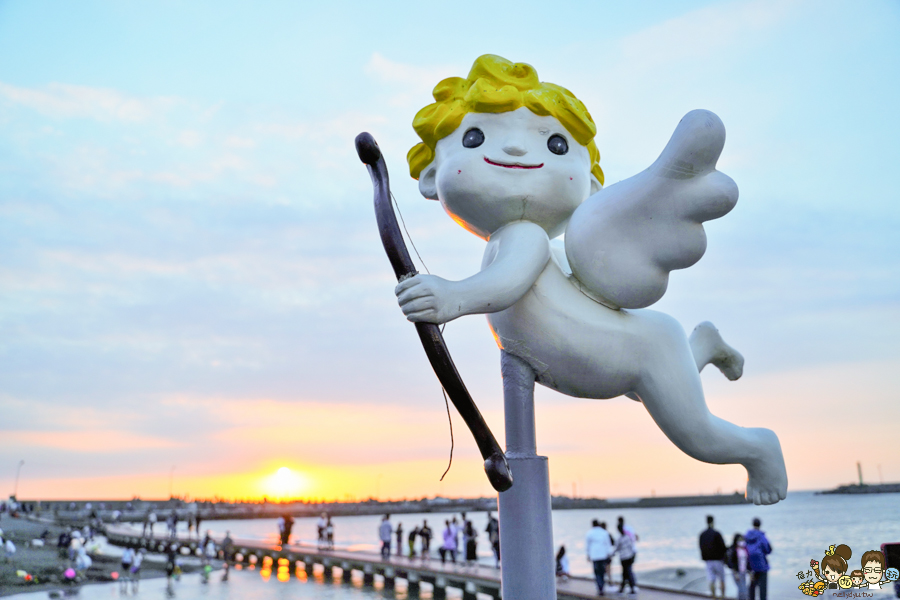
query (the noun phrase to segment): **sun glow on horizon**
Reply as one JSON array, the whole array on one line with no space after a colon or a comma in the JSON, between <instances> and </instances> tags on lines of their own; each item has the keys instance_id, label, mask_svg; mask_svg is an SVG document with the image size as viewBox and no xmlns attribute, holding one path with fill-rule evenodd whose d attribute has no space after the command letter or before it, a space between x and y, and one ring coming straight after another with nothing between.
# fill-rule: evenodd
<instances>
[{"instance_id":1,"label":"sun glow on horizon","mask_svg":"<svg viewBox=\"0 0 900 600\"><path fill-rule=\"evenodd\" d=\"M279 500L299 499L309 490L310 484L308 477L286 466L280 466L275 473L266 477L261 481L260 488L261 493L270 499Z\"/></svg>"}]
</instances>

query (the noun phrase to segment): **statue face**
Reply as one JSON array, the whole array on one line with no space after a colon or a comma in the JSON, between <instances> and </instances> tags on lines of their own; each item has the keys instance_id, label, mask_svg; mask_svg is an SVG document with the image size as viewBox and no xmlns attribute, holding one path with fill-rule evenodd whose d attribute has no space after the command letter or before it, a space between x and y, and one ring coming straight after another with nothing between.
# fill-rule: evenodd
<instances>
[{"instance_id":1,"label":"statue face","mask_svg":"<svg viewBox=\"0 0 900 600\"><path fill-rule=\"evenodd\" d=\"M487 238L502 226L514 221L525 220L541 225L552 238L562 233L571 214L591 193L590 157L587 148L579 144L554 117L536 115L524 106L514 111L496 114L468 113L458 129L437 143L434 162L420 176L420 188L424 194L435 193L445 209L456 221L480 237Z\"/></svg>"}]
</instances>

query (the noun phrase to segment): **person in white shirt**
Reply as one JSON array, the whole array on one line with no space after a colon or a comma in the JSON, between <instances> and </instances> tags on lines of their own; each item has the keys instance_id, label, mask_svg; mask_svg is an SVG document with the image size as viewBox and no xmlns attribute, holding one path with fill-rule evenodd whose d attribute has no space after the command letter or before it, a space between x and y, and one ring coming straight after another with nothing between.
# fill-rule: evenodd
<instances>
[{"instance_id":1,"label":"person in white shirt","mask_svg":"<svg viewBox=\"0 0 900 600\"><path fill-rule=\"evenodd\" d=\"M453 543L452 558L453 562L456 562L456 558L459 551L459 536L461 529L457 521L456 517L453 517L450 525L453 538Z\"/></svg>"},{"instance_id":2,"label":"person in white shirt","mask_svg":"<svg viewBox=\"0 0 900 600\"><path fill-rule=\"evenodd\" d=\"M633 596L637 592L637 588L632 567L636 557L636 542L637 536L631 528L624 524L623 518L619 516L619 521L617 527L620 535L615 545L615 549L614 553L618 554L621 562L622 570L622 580L619 593L623 595L626 583L630 586L630 592Z\"/></svg>"},{"instance_id":3,"label":"person in white shirt","mask_svg":"<svg viewBox=\"0 0 900 600\"><path fill-rule=\"evenodd\" d=\"M135 551L131 548L126 548L123 553L121 560L121 571L119 577L121 588L127 591L128 582L131 576L131 568L135 559Z\"/></svg>"},{"instance_id":4,"label":"person in white shirt","mask_svg":"<svg viewBox=\"0 0 900 600\"><path fill-rule=\"evenodd\" d=\"M391 550L391 542L392 526L390 522L390 515L385 515L379 527L379 538L382 543L381 554L383 559L389 559Z\"/></svg>"},{"instance_id":5,"label":"person in white shirt","mask_svg":"<svg viewBox=\"0 0 900 600\"><path fill-rule=\"evenodd\" d=\"M599 596L604 596L604 588L606 572L613 550L613 542L612 537L606 529L606 523L595 520L592 521L592 527L589 531L586 538L586 545L587 559L592 562Z\"/></svg>"},{"instance_id":6,"label":"person in white shirt","mask_svg":"<svg viewBox=\"0 0 900 600\"><path fill-rule=\"evenodd\" d=\"M149 534L152 539L154 532L154 528L158 520L156 513L151 510L147 518L147 521L149 529Z\"/></svg>"},{"instance_id":7,"label":"person in white shirt","mask_svg":"<svg viewBox=\"0 0 900 600\"><path fill-rule=\"evenodd\" d=\"M140 549L135 553L133 562L130 571L131 571L132 593L137 594L140 578L140 571L143 559L144 559L144 549Z\"/></svg>"},{"instance_id":8,"label":"person in white shirt","mask_svg":"<svg viewBox=\"0 0 900 600\"><path fill-rule=\"evenodd\" d=\"M282 544L284 543L285 525L285 520L283 516L281 516L276 520L276 524L278 529L278 535L279 539Z\"/></svg>"}]
</instances>

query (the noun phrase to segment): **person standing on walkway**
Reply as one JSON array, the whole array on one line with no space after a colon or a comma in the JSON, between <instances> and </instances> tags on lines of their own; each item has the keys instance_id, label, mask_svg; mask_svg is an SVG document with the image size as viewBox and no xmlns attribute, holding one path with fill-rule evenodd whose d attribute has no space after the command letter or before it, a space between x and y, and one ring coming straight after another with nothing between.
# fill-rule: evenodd
<instances>
[{"instance_id":1,"label":"person standing on walkway","mask_svg":"<svg viewBox=\"0 0 900 600\"><path fill-rule=\"evenodd\" d=\"M223 557L226 565L233 560L234 548L234 542L230 535L230 531L226 531L225 536L223 539L222 544Z\"/></svg>"},{"instance_id":2,"label":"person standing on walkway","mask_svg":"<svg viewBox=\"0 0 900 600\"><path fill-rule=\"evenodd\" d=\"M430 560L430 544L433 534L431 529L428 525L425 519L422 526L419 531L419 535L421 539L421 557L425 560Z\"/></svg>"},{"instance_id":3,"label":"person standing on walkway","mask_svg":"<svg viewBox=\"0 0 900 600\"><path fill-rule=\"evenodd\" d=\"M295 520L288 512L284 516L284 527L282 539L282 545L289 545L290 538Z\"/></svg>"},{"instance_id":4,"label":"person standing on walkway","mask_svg":"<svg viewBox=\"0 0 900 600\"><path fill-rule=\"evenodd\" d=\"M156 513L152 510L150 510L147 517L147 521L149 526L149 534L152 539L154 535L154 528L158 520Z\"/></svg>"},{"instance_id":5,"label":"person standing on walkway","mask_svg":"<svg viewBox=\"0 0 900 600\"><path fill-rule=\"evenodd\" d=\"M419 527L415 526L413 530L412 529L408 535L408 549L409 553L408 555L410 559L414 559L416 555L415 548L415 543L416 539L419 534Z\"/></svg>"},{"instance_id":6,"label":"person standing on walkway","mask_svg":"<svg viewBox=\"0 0 900 600\"><path fill-rule=\"evenodd\" d=\"M177 524L178 520L177 515L174 509L167 518L167 525L169 529L169 539L176 539Z\"/></svg>"},{"instance_id":7,"label":"person standing on walkway","mask_svg":"<svg viewBox=\"0 0 900 600\"><path fill-rule=\"evenodd\" d=\"M330 516L328 516L326 521L325 532L325 543L326 549L330 550L334 550L334 527Z\"/></svg>"},{"instance_id":8,"label":"person standing on walkway","mask_svg":"<svg viewBox=\"0 0 900 600\"><path fill-rule=\"evenodd\" d=\"M403 528L402 523L398 523L395 533L396 537L397 551L397 556L402 558L404 554L403 549Z\"/></svg>"},{"instance_id":9,"label":"person standing on walkway","mask_svg":"<svg viewBox=\"0 0 900 600\"><path fill-rule=\"evenodd\" d=\"M466 540L466 550L465 558L467 564L472 565L477 564L477 540L478 534L473 526L471 521L465 521L464 535Z\"/></svg>"},{"instance_id":10,"label":"person standing on walkway","mask_svg":"<svg viewBox=\"0 0 900 600\"><path fill-rule=\"evenodd\" d=\"M217 558L218 554L218 550L215 542L211 537L207 536L207 540L202 547L202 551L203 555L202 562L204 569L205 576L208 580L208 573L212 570L205 567L211 566L213 560Z\"/></svg>"},{"instance_id":11,"label":"person standing on walkway","mask_svg":"<svg viewBox=\"0 0 900 600\"><path fill-rule=\"evenodd\" d=\"M446 526L442 535L443 542L439 549L442 564L445 564L447 554L449 554L452 562L455 562L456 554L456 544L455 535L450 520L445 521Z\"/></svg>"},{"instance_id":12,"label":"person standing on walkway","mask_svg":"<svg viewBox=\"0 0 900 600\"><path fill-rule=\"evenodd\" d=\"M624 525L623 517L619 517L617 528L620 534L615 546L614 554L618 554L622 568L622 580L619 593L623 595L625 588L627 582L630 587L630 594L636 594L637 589L633 570L633 566L636 556L636 534Z\"/></svg>"},{"instance_id":13,"label":"person standing on walkway","mask_svg":"<svg viewBox=\"0 0 900 600\"><path fill-rule=\"evenodd\" d=\"M566 552L565 546L561 545L556 557L556 565L555 570L556 576L560 578L563 582L567 581L570 575L570 562Z\"/></svg>"},{"instance_id":14,"label":"person standing on walkway","mask_svg":"<svg viewBox=\"0 0 900 600\"><path fill-rule=\"evenodd\" d=\"M135 553L133 562L130 571L130 577L132 585L132 594L137 594L141 575L140 576L141 567L144 557L144 549L140 549Z\"/></svg>"},{"instance_id":15,"label":"person standing on walkway","mask_svg":"<svg viewBox=\"0 0 900 600\"><path fill-rule=\"evenodd\" d=\"M726 550L725 564L732 572L738 591L737 600L748 600L747 578L748 564L748 554L743 534L735 533L733 540L733 545Z\"/></svg>"},{"instance_id":16,"label":"person standing on walkway","mask_svg":"<svg viewBox=\"0 0 900 600\"><path fill-rule=\"evenodd\" d=\"M500 545L499 522L489 510L487 517L488 517L488 523L485 531L488 535L488 539L492 547L495 558L495 568L500 568Z\"/></svg>"},{"instance_id":17,"label":"person standing on walkway","mask_svg":"<svg viewBox=\"0 0 900 600\"><path fill-rule=\"evenodd\" d=\"M317 522L317 544L319 549L325 548L326 544L326 537L325 532L327 523L326 520L326 513L322 512Z\"/></svg>"},{"instance_id":18,"label":"person standing on walkway","mask_svg":"<svg viewBox=\"0 0 900 600\"><path fill-rule=\"evenodd\" d=\"M721 598L725 598L724 562L726 551L726 546L722 534L713 528L714 520L713 515L707 515L707 529L700 534L699 539L701 558L705 561L707 578L712 598L716 598L716 583L718 580L721 593Z\"/></svg>"},{"instance_id":19,"label":"person standing on walkway","mask_svg":"<svg viewBox=\"0 0 900 600\"><path fill-rule=\"evenodd\" d=\"M390 514L385 514L379 528L379 537L382 543L381 554L383 559L389 559L391 551L392 533L392 527L390 521Z\"/></svg>"},{"instance_id":20,"label":"person standing on walkway","mask_svg":"<svg viewBox=\"0 0 900 600\"><path fill-rule=\"evenodd\" d=\"M121 561L120 586L123 591L127 591L128 585L131 575L131 570L135 557L135 553L133 549L129 547L124 549Z\"/></svg>"},{"instance_id":21,"label":"person standing on walkway","mask_svg":"<svg viewBox=\"0 0 900 600\"><path fill-rule=\"evenodd\" d=\"M745 538L750 571L749 600L756 600L756 590L759 589L759 600L767 600L767 577L769 566L766 556L772 552L772 548L764 533L760 530L761 520L756 517L753 521L753 528L746 533Z\"/></svg>"},{"instance_id":22,"label":"person standing on walkway","mask_svg":"<svg viewBox=\"0 0 900 600\"><path fill-rule=\"evenodd\" d=\"M173 582L177 575L177 569L176 546L172 544L167 548L166 559L166 563L165 567L167 580L167 593L171 598L174 594Z\"/></svg>"},{"instance_id":23,"label":"person standing on walkway","mask_svg":"<svg viewBox=\"0 0 900 600\"><path fill-rule=\"evenodd\" d=\"M586 551L588 561L592 563L599 596L604 596L604 590L606 571L609 564L611 555L613 551L613 542L612 537L606 529L606 523L594 519L592 522L592 527L589 531L586 538Z\"/></svg>"},{"instance_id":24,"label":"person standing on walkway","mask_svg":"<svg viewBox=\"0 0 900 600\"><path fill-rule=\"evenodd\" d=\"M461 532L461 528L457 521L457 517L453 517L451 524L451 528L453 540L453 544L452 559L455 564L460 545L459 542L459 536Z\"/></svg>"}]
</instances>

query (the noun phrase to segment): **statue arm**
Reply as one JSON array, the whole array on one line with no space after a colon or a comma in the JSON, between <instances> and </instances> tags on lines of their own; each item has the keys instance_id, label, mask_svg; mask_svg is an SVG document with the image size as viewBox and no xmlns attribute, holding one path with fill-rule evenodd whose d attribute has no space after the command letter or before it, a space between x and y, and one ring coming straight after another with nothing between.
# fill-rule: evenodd
<instances>
[{"instance_id":1,"label":"statue arm","mask_svg":"<svg viewBox=\"0 0 900 600\"><path fill-rule=\"evenodd\" d=\"M550 246L547 234L541 227L533 223L523 221L509 224L492 234L486 253L485 263L479 273L460 281L449 281L433 275L417 275L401 282L395 290L400 305L408 320L416 322L444 323L464 315L499 312L513 305L529 291L546 265L550 257Z\"/></svg>"}]
</instances>

